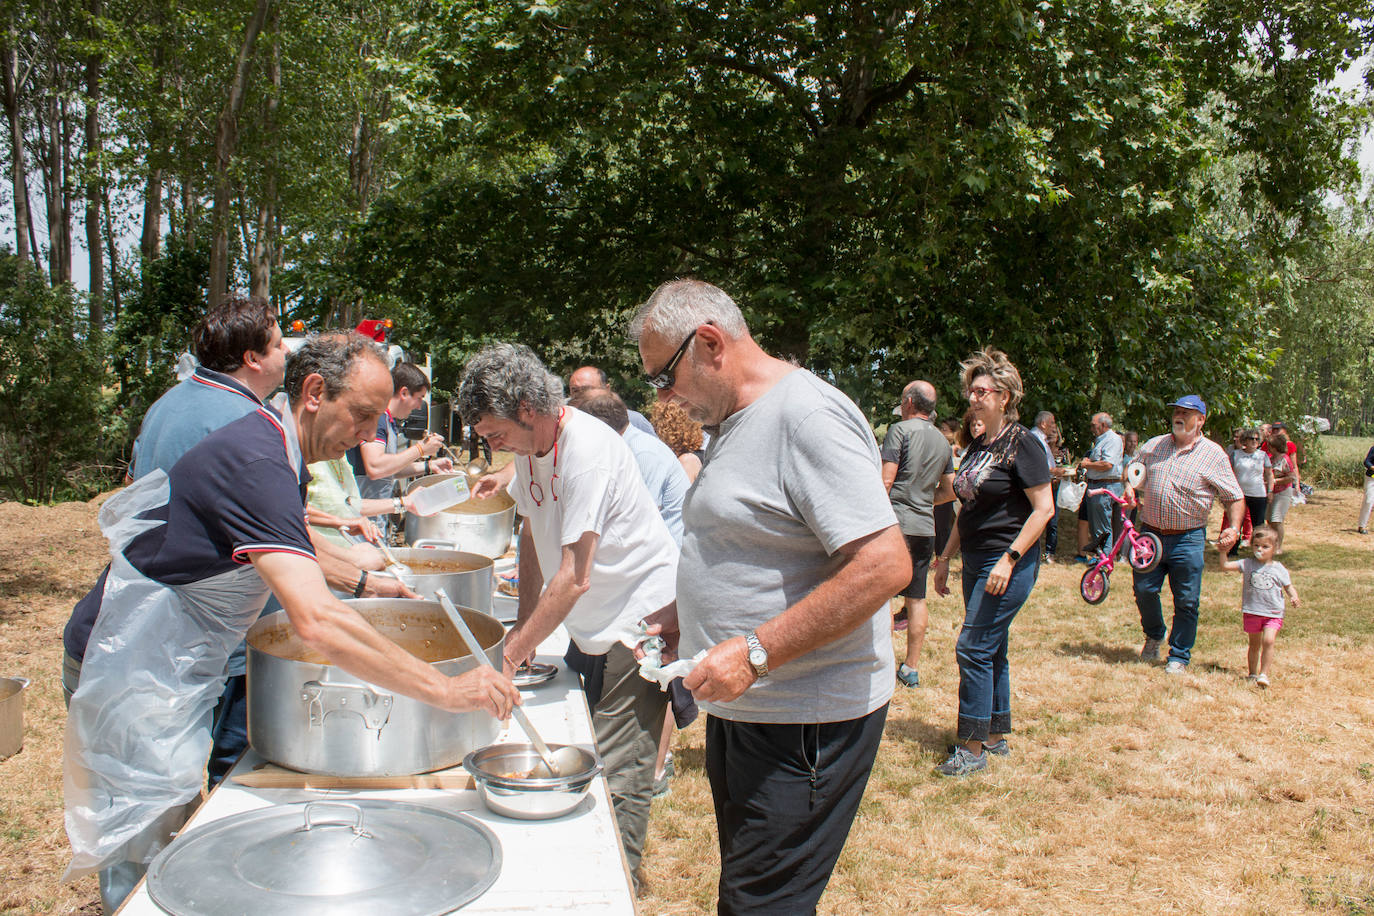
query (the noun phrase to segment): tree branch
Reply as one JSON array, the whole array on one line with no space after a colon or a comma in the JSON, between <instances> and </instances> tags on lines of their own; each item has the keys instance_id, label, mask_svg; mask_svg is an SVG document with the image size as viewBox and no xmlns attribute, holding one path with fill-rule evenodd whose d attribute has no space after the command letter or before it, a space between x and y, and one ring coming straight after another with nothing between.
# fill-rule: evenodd
<instances>
[{"instance_id":1,"label":"tree branch","mask_svg":"<svg viewBox=\"0 0 1374 916\"><path fill-rule=\"evenodd\" d=\"M813 136L819 136L823 129L821 123L810 109L805 95L779 75L761 66L736 58L720 55L707 55L703 62L717 64L723 68L750 75L755 76L779 90L806 122Z\"/></svg>"}]
</instances>

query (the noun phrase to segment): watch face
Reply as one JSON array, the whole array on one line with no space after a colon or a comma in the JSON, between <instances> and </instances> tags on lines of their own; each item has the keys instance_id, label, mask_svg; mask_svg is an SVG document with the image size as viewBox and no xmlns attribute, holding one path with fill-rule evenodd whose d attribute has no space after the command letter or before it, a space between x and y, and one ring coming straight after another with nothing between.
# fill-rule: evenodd
<instances>
[{"instance_id":1,"label":"watch face","mask_svg":"<svg viewBox=\"0 0 1374 916\"><path fill-rule=\"evenodd\" d=\"M749 663L755 667L761 667L767 663L767 654L762 648L749 651Z\"/></svg>"}]
</instances>

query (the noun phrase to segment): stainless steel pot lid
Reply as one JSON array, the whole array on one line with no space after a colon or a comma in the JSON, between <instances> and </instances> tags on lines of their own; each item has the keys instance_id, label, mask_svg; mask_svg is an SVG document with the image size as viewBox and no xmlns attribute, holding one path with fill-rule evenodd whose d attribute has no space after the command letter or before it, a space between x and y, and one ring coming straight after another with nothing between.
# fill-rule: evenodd
<instances>
[{"instance_id":1,"label":"stainless steel pot lid","mask_svg":"<svg viewBox=\"0 0 1374 916\"><path fill-rule=\"evenodd\" d=\"M222 818L180 836L152 862L147 874L148 891L156 904L176 916L216 916L249 913L391 916L438 916L464 906L484 893L498 877L502 863L500 843L487 827L464 814L406 802L362 799L279 805Z\"/></svg>"},{"instance_id":2,"label":"stainless steel pot lid","mask_svg":"<svg viewBox=\"0 0 1374 916\"><path fill-rule=\"evenodd\" d=\"M513 684L518 688L532 687L552 680L557 674L559 669L556 665L536 662L517 668L512 678Z\"/></svg>"}]
</instances>

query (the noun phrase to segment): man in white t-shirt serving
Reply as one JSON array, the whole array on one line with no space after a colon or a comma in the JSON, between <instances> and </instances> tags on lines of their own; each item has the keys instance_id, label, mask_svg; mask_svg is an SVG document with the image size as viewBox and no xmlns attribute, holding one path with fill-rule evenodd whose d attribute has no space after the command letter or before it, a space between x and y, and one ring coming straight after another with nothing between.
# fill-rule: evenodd
<instances>
[{"instance_id":1,"label":"man in white t-shirt serving","mask_svg":"<svg viewBox=\"0 0 1374 916\"><path fill-rule=\"evenodd\" d=\"M458 393L458 410L494 448L517 454L509 489L521 517L518 620L505 639L507 673L534 656L538 645L563 623L577 648L592 659L581 662L598 750L603 759L624 850L636 883L652 797L653 767L669 697L655 683L640 677L632 647L639 641L639 621L665 611L674 603L678 550L641 479L632 452L617 433L601 421L563 404L563 385L526 346L501 343L486 347L468 362Z\"/></svg>"},{"instance_id":2,"label":"man in white t-shirt serving","mask_svg":"<svg viewBox=\"0 0 1374 916\"><path fill-rule=\"evenodd\" d=\"M806 370L770 356L753 340L737 306L723 290L700 281L680 280L661 285L636 314L631 332L659 398L676 402L713 433L704 466L686 499L677 604L683 657L707 653L683 683L707 710L706 767L712 790L721 854L719 913L813 913L849 833L875 759L895 678L886 604L912 577L911 560L882 480L878 447L866 419L850 399Z\"/></svg>"}]
</instances>

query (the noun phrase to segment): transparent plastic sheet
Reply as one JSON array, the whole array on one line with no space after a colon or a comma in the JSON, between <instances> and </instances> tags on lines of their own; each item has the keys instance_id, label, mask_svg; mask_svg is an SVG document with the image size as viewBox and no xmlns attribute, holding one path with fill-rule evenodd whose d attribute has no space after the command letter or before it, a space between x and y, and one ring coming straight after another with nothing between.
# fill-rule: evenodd
<instances>
[{"instance_id":1,"label":"transparent plastic sheet","mask_svg":"<svg viewBox=\"0 0 1374 916\"><path fill-rule=\"evenodd\" d=\"M187 586L169 588L141 576L121 553L132 537L164 522L136 519L136 514L167 503L169 492L166 475L158 470L107 501L100 514L100 524L110 543L112 562L100 611L83 661L80 684L71 701L65 737L64 782L67 833L75 854L62 879L72 880L121 861L148 862L170 841L171 832L181 827L183 806L197 797L204 782L203 770L211 745L209 729L212 710L223 689L226 660L264 604L269 591L251 565Z\"/></svg>"}]
</instances>

